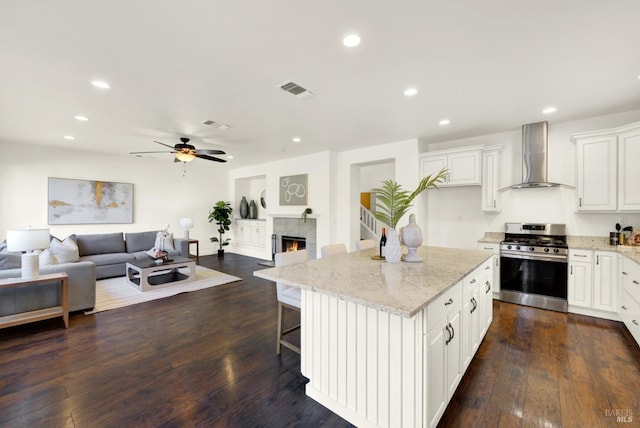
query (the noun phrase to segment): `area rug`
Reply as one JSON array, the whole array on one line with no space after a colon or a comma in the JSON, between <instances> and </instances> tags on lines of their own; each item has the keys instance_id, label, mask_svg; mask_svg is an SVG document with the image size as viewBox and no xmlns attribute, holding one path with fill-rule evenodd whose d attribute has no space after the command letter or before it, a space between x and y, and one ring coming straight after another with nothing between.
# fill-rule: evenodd
<instances>
[{"instance_id":1,"label":"area rug","mask_svg":"<svg viewBox=\"0 0 640 428\"><path fill-rule=\"evenodd\" d=\"M196 276L195 281L183 284L142 292L139 291L127 283L125 277L110 278L96 281L96 304L93 310L84 312L90 314L171 296L182 293L199 290L241 280L241 278L199 266L196 266Z\"/></svg>"}]
</instances>

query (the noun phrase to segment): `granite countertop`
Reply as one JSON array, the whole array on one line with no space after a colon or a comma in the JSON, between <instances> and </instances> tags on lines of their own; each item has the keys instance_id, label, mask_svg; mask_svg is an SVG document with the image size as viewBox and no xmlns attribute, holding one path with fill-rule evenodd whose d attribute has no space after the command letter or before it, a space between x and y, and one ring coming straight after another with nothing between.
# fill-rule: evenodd
<instances>
[{"instance_id":1,"label":"granite countertop","mask_svg":"<svg viewBox=\"0 0 640 428\"><path fill-rule=\"evenodd\" d=\"M254 276L317 292L409 318L413 316L449 288L457 283L492 255L485 251L421 246L417 253L425 259L423 263L387 263L386 261L372 260L371 256L377 254L377 249L371 249L349 253L292 265L255 271Z\"/></svg>"},{"instance_id":2,"label":"granite countertop","mask_svg":"<svg viewBox=\"0 0 640 428\"><path fill-rule=\"evenodd\" d=\"M505 233L503 232L485 232L485 236L481 238L476 242L481 243L497 244L502 243L500 242L504 240Z\"/></svg>"},{"instance_id":3,"label":"granite countertop","mask_svg":"<svg viewBox=\"0 0 640 428\"><path fill-rule=\"evenodd\" d=\"M640 263L640 246L621 245L615 246L609 245L609 237L591 236L567 236L567 245L570 250L573 249L596 250L601 251L612 251L620 253L625 256L638 263Z\"/></svg>"}]
</instances>

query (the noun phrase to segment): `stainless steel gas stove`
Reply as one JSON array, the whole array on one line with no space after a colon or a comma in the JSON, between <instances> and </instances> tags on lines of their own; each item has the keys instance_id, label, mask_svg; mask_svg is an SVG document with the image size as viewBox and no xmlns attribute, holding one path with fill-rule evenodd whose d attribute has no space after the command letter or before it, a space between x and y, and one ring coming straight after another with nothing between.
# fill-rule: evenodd
<instances>
[{"instance_id":1,"label":"stainless steel gas stove","mask_svg":"<svg viewBox=\"0 0 640 428\"><path fill-rule=\"evenodd\" d=\"M505 223L505 238L500 247L501 269L501 300L509 302L563 312L567 312L567 282L568 252L566 242L566 226L562 224L522 223Z\"/></svg>"}]
</instances>

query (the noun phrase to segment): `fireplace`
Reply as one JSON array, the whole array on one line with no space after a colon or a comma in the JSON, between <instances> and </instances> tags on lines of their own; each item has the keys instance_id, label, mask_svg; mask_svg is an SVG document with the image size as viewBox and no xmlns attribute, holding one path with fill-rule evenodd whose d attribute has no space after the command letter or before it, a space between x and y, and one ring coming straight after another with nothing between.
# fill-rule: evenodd
<instances>
[{"instance_id":1,"label":"fireplace","mask_svg":"<svg viewBox=\"0 0 640 428\"><path fill-rule=\"evenodd\" d=\"M316 230L316 218L308 218L304 221L297 216L286 217L284 216L274 216L273 223L272 250L273 249L273 254L286 251L285 239L289 239L293 238L299 241L303 241L302 245L298 242L298 249L306 249L309 253L309 259L316 259L316 249L317 245Z\"/></svg>"},{"instance_id":2,"label":"fireplace","mask_svg":"<svg viewBox=\"0 0 640 428\"><path fill-rule=\"evenodd\" d=\"M306 248L306 238L302 237L286 236L283 235L281 238L281 247L284 252L301 250Z\"/></svg>"}]
</instances>

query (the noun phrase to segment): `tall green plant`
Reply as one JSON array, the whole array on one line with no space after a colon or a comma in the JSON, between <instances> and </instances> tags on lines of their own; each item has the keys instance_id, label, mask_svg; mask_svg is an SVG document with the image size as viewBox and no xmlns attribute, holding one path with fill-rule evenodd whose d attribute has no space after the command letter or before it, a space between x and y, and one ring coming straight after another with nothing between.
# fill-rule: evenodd
<instances>
[{"instance_id":1,"label":"tall green plant","mask_svg":"<svg viewBox=\"0 0 640 428\"><path fill-rule=\"evenodd\" d=\"M443 182L447 174L446 168L443 168L440 172L434 175L432 174L425 177L420 181L416 189L412 192L403 189L401 185L392 179L384 180L382 187L372 189L376 193L376 197L380 202L379 209L373 214L377 219L395 229L399 221L412 206L411 203L420 193L429 188L437 188L437 183Z\"/></svg>"},{"instance_id":2,"label":"tall green plant","mask_svg":"<svg viewBox=\"0 0 640 428\"><path fill-rule=\"evenodd\" d=\"M223 235L225 232L230 230L229 226L231 222L230 216L233 210L229 202L222 201L218 201L209 212L208 220L210 223L215 221L218 226L217 231L220 237L210 237L210 242L219 242L219 251L223 250L223 246L229 245L230 238L224 239L223 241Z\"/></svg>"}]
</instances>

